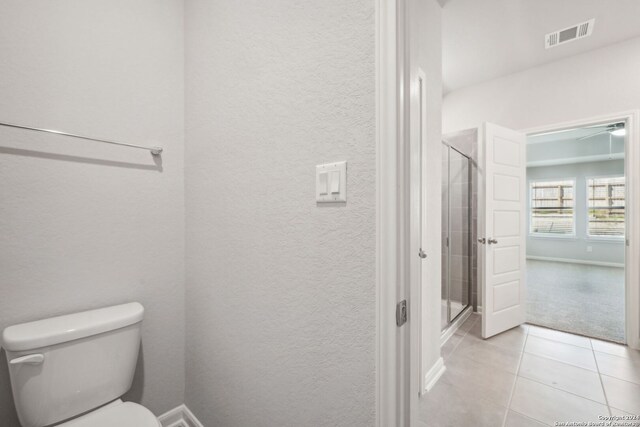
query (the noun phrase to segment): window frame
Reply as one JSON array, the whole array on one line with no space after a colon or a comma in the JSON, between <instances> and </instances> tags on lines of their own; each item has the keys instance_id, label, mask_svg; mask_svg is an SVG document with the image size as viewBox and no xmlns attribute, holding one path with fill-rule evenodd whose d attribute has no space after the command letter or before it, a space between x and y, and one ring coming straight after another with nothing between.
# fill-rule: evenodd
<instances>
[{"instance_id":1,"label":"window frame","mask_svg":"<svg viewBox=\"0 0 640 427\"><path fill-rule=\"evenodd\" d=\"M627 197L627 179L626 174L591 175L585 176L585 235L587 240L596 241L603 241L624 242L628 231L627 228L627 224L626 209L628 200ZM621 236L607 236L591 235L589 232L589 211L590 207L589 202L589 180L593 179L614 178L619 178L621 177L625 179L625 218L624 225L625 233Z\"/></svg>"},{"instance_id":2,"label":"window frame","mask_svg":"<svg viewBox=\"0 0 640 427\"><path fill-rule=\"evenodd\" d=\"M531 238L571 240L577 240L577 226L576 228L577 216L576 202L577 196L577 177L563 177L561 178L552 178L528 179L528 213L529 219L528 230L528 236ZM538 183L557 182L560 181L568 181L572 183L573 191L573 202L574 202L572 218L572 232L567 234L549 233L536 232L532 231L533 221L533 192L532 183Z\"/></svg>"}]
</instances>

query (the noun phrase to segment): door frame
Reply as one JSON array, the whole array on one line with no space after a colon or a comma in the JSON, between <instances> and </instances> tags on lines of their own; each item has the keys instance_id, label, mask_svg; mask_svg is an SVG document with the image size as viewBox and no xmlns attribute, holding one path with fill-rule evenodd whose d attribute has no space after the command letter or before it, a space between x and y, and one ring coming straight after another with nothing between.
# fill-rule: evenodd
<instances>
[{"instance_id":1,"label":"door frame","mask_svg":"<svg viewBox=\"0 0 640 427\"><path fill-rule=\"evenodd\" d=\"M406 49L407 41L406 0L375 0L376 74L376 243L376 322L375 391L376 427L407 427L410 421L409 404L410 369L409 364L409 323L400 328L396 324L396 304L403 299L409 299L404 266L406 261L405 238L403 231L404 218L408 215L408 208L405 204L405 176L406 166L402 163L408 129L407 76L408 71Z\"/></svg>"},{"instance_id":2,"label":"door frame","mask_svg":"<svg viewBox=\"0 0 640 427\"><path fill-rule=\"evenodd\" d=\"M603 115L520 130L528 136L543 133L559 131L568 129L618 121L625 121L627 132L625 139L625 169L627 205L632 213L626 217L625 276L625 338L628 346L635 349L640 349L640 265L638 261L640 257L640 110L630 110L617 113Z\"/></svg>"}]
</instances>

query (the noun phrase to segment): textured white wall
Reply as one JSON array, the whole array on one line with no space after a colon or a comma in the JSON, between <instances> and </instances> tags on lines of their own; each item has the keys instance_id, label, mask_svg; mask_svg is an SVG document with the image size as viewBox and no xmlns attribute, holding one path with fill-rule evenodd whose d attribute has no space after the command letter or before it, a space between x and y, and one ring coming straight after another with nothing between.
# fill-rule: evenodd
<instances>
[{"instance_id":1,"label":"textured white wall","mask_svg":"<svg viewBox=\"0 0 640 427\"><path fill-rule=\"evenodd\" d=\"M71 131L127 141L165 146L161 168L156 165L148 152L23 131L0 128L0 328L23 321L135 300L140 301L147 309L143 329L143 348L133 389L126 397L143 403L158 414L184 401L184 304L183 81L183 9L181 1L123 0L61 0L53 2L0 0L0 120ZM4 352L0 358L0 425L18 427L11 397Z\"/></svg>"},{"instance_id":2,"label":"textured white wall","mask_svg":"<svg viewBox=\"0 0 640 427\"><path fill-rule=\"evenodd\" d=\"M187 404L207 426L372 426L375 421L375 29L374 2L370 0L306 2L291 0L262 1L194 0L186 3L186 111L187 295ZM315 164L340 160L348 160L348 202L342 206L315 205Z\"/></svg>"},{"instance_id":3,"label":"textured white wall","mask_svg":"<svg viewBox=\"0 0 640 427\"><path fill-rule=\"evenodd\" d=\"M445 97L443 105L443 131L448 132L477 127L485 121L516 129L524 129L591 117L640 108L640 86L637 82L640 65L640 38L635 38L621 43L575 56L518 73L452 92Z\"/></svg>"}]
</instances>

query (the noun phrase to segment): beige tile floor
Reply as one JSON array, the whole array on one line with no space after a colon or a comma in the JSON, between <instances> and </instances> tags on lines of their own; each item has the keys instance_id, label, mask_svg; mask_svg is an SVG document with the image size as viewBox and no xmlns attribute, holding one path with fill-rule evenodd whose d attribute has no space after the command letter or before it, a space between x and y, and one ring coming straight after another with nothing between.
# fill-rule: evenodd
<instances>
[{"instance_id":1,"label":"beige tile floor","mask_svg":"<svg viewBox=\"0 0 640 427\"><path fill-rule=\"evenodd\" d=\"M423 427L451 427L455 426L504 427L554 426L558 422L595 422L601 417L640 415L640 352L615 344L530 325L524 325L486 340L480 338L480 317L474 313L443 347L442 351L445 362L446 372L431 391L421 398L420 421ZM639 418L629 424L640 426Z\"/></svg>"}]
</instances>

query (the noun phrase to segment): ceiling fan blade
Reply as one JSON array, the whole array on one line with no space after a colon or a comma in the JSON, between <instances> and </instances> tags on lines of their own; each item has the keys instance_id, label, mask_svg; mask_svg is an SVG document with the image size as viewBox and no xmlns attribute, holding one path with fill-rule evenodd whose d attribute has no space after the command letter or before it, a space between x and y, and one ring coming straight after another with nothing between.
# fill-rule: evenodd
<instances>
[{"instance_id":1,"label":"ceiling fan blade","mask_svg":"<svg viewBox=\"0 0 640 427\"><path fill-rule=\"evenodd\" d=\"M607 129L588 135L576 139L579 141L587 139L601 134L607 133L611 130L610 129Z\"/></svg>"}]
</instances>

